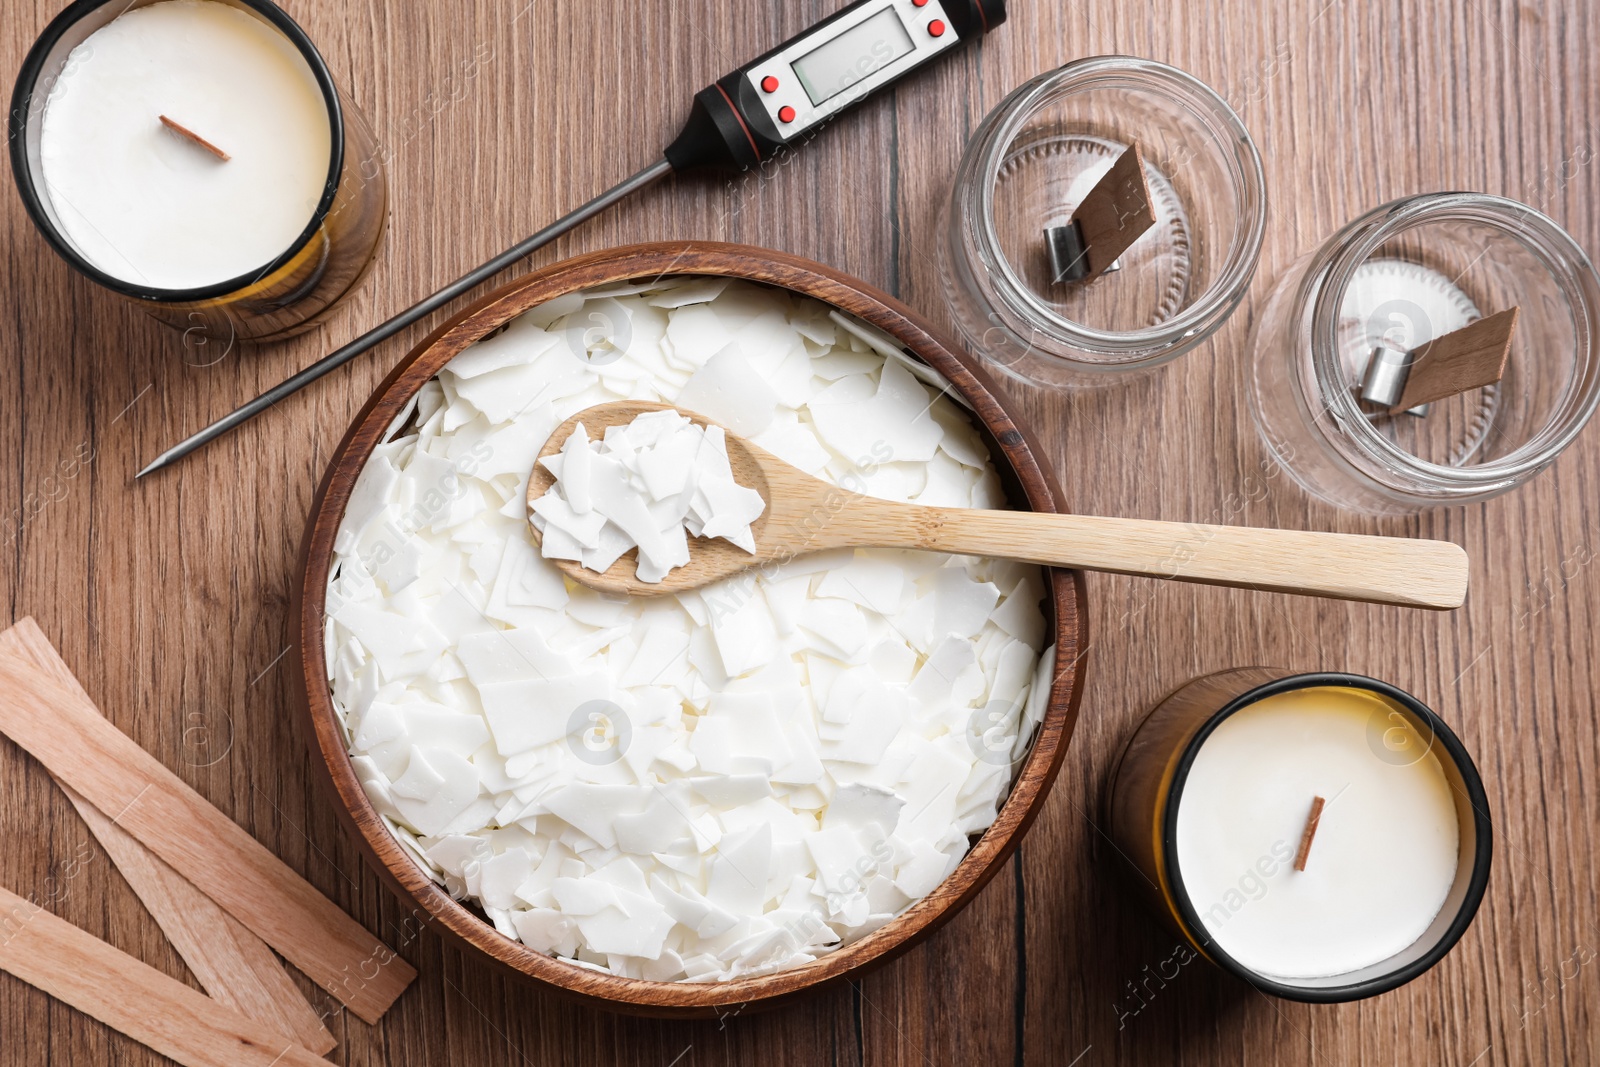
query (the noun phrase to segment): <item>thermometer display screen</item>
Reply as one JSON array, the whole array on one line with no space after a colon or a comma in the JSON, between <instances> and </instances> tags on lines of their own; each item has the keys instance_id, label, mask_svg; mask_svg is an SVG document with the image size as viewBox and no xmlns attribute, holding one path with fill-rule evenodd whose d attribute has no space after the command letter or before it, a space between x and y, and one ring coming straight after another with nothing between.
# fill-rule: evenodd
<instances>
[{"instance_id":1,"label":"thermometer display screen","mask_svg":"<svg viewBox=\"0 0 1600 1067\"><path fill-rule=\"evenodd\" d=\"M795 73L813 105L818 105L846 90L866 77L915 50L915 46L899 15L891 8L887 8L791 63Z\"/></svg>"}]
</instances>

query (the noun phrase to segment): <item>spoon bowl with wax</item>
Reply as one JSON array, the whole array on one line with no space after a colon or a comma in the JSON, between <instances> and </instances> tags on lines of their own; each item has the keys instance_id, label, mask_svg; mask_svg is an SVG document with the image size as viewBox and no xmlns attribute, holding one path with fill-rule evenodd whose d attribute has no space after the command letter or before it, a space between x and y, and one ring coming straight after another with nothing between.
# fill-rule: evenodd
<instances>
[{"instance_id":1,"label":"spoon bowl with wax","mask_svg":"<svg viewBox=\"0 0 1600 1067\"><path fill-rule=\"evenodd\" d=\"M529 515L543 554L576 583L613 595L656 596L696 589L754 567L771 567L812 552L843 548L881 547L1000 557L1044 565L1448 611L1464 603L1468 578L1467 554L1452 542L1104 517L921 506L871 497L818 479L698 414L647 401L619 401L590 407L558 425L540 452L528 484Z\"/></svg>"}]
</instances>

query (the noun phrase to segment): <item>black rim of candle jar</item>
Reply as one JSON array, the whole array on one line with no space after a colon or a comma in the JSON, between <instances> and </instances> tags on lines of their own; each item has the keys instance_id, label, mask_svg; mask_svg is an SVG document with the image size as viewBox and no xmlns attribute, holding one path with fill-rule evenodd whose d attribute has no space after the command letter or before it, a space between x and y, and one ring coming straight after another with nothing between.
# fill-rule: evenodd
<instances>
[{"instance_id":1,"label":"black rim of candle jar","mask_svg":"<svg viewBox=\"0 0 1600 1067\"><path fill-rule=\"evenodd\" d=\"M1176 766L1162 814L1162 845L1173 904L1191 939L1219 966L1261 991L1286 999L1312 1003L1350 1002L1388 992L1406 984L1435 966L1458 942L1472 922L1486 892L1491 863L1492 829L1487 799L1478 770L1461 741L1436 713L1409 694L1387 683L1366 676L1333 672L1291 674L1251 689L1232 700L1211 716L1188 742ZM1190 898L1177 861L1177 817L1182 791L1202 743L1232 714L1275 694L1322 686L1363 689L1395 701L1422 721L1459 771L1474 818L1475 853L1470 881L1463 899L1448 928L1427 952L1392 972L1345 985L1307 987L1265 976L1246 967L1222 950L1208 932Z\"/></svg>"},{"instance_id":2,"label":"black rim of candle jar","mask_svg":"<svg viewBox=\"0 0 1600 1067\"><path fill-rule=\"evenodd\" d=\"M329 118L330 150L329 170L322 195L306 226L283 253L262 267L228 280L190 289L167 289L144 286L110 275L88 261L56 227L43 201L42 175L35 175L27 154L27 128L32 109L37 105L41 122L45 103L34 104L35 89L44 75L50 53L71 28L96 11L122 2L127 11L136 7L125 0L76 0L48 24L25 58L13 92L8 123L12 169L25 209L52 248L78 271L105 288L137 299L167 303L187 303L223 296L245 288L265 278L300 254L321 228L338 192L345 151L344 122L339 96L326 63L305 31L284 11L269 0L217 0L233 7L247 7L285 35L305 59L324 99Z\"/></svg>"}]
</instances>

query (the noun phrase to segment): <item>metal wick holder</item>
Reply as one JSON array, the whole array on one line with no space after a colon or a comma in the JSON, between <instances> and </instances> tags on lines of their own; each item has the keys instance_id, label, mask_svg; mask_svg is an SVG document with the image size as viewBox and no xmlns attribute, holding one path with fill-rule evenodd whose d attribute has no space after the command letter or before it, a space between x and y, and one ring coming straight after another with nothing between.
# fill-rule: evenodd
<instances>
[{"instance_id":1,"label":"metal wick holder","mask_svg":"<svg viewBox=\"0 0 1600 1067\"><path fill-rule=\"evenodd\" d=\"M1416 360L1412 351L1399 348L1386 341L1381 341L1373 349L1362 378L1359 389L1360 399L1380 407L1387 411L1399 403ZM1403 413L1419 417L1427 416L1431 405L1424 403L1408 409Z\"/></svg>"},{"instance_id":2,"label":"metal wick holder","mask_svg":"<svg viewBox=\"0 0 1600 1067\"><path fill-rule=\"evenodd\" d=\"M1081 223L1075 218L1066 225L1050 227L1044 231L1051 269L1053 283L1058 284L1082 281L1090 275L1088 247L1083 235ZM1123 269L1118 258L1101 273L1113 273Z\"/></svg>"},{"instance_id":3,"label":"metal wick holder","mask_svg":"<svg viewBox=\"0 0 1600 1067\"><path fill-rule=\"evenodd\" d=\"M1119 256L1140 236L1154 225L1154 208L1140 148L1136 142L1125 149L1078 206L1068 224L1046 228L1044 235L1055 284L1092 281L1103 274L1121 270Z\"/></svg>"}]
</instances>

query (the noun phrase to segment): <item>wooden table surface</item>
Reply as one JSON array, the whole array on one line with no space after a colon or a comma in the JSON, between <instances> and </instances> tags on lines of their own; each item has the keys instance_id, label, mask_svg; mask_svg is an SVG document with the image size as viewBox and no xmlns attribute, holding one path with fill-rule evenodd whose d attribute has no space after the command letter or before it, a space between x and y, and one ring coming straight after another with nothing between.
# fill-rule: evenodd
<instances>
[{"instance_id":1,"label":"wooden table surface","mask_svg":"<svg viewBox=\"0 0 1600 1067\"><path fill-rule=\"evenodd\" d=\"M1504 194L1537 205L1600 252L1595 156L1600 110L1600 7L1583 0L1281 0L1277 3L1013 0L1005 28L831 128L790 165L760 177L682 179L657 187L540 253L534 263L644 239L719 238L785 249L857 274L940 321L945 313L932 257L937 214L967 132L1018 82L1076 57L1118 51L1174 62L1217 87L1242 114L1263 152L1272 210L1260 268L1246 303L1214 338L1145 387L1023 401L1076 509L1089 513L1438 537L1466 546L1475 582L1467 607L1446 615L1091 576L1088 690L1066 765L1021 852L973 904L928 943L855 983L789 1009L696 1023L633 1020L573 1007L421 935L399 946L422 976L378 1027L334 1012L338 1064L765 1064L1496 1064L1600 1061L1600 931L1596 907L1600 754L1594 697L1600 653L1600 428L1592 428L1535 484L1484 505L1385 522L1339 513L1269 475L1245 407L1247 335L1275 275L1355 213L1402 194L1457 188ZM430 0L425 3L287 1L387 146L392 226L365 286L318 331L284 345L223 352L199 348L71 273L31 228L13 191L3 199L0 391L0 594L13 618L32 613L115 722L369 927L392 939L402 912L340 830L288 713L287 614L297 543L328 454L366 395L425 328L416 328L180 466L140 484L131 475L166 446L651 160L682 121L688 92L832 11L837 1ZM1353 1006L1315 1007L1267 999L1197 960L1170 975L1174 942L1134 901L1096 821L1108 764L1140 714L1164 693L1200 673L1251 663L1362 671L1411 689L1457 728L1485 775L1497 833L1494 875L1477 921L1443 964L1404 989ZM0 746L0 882L171 975L193 981L102 851L76 863L89 832L42 769L7 741ZM162 1059L9 976L0 976L0 1064L143 1064ZM19 0L0 24L5 82L61 0Z\"/></svg>"}]
</instances>

